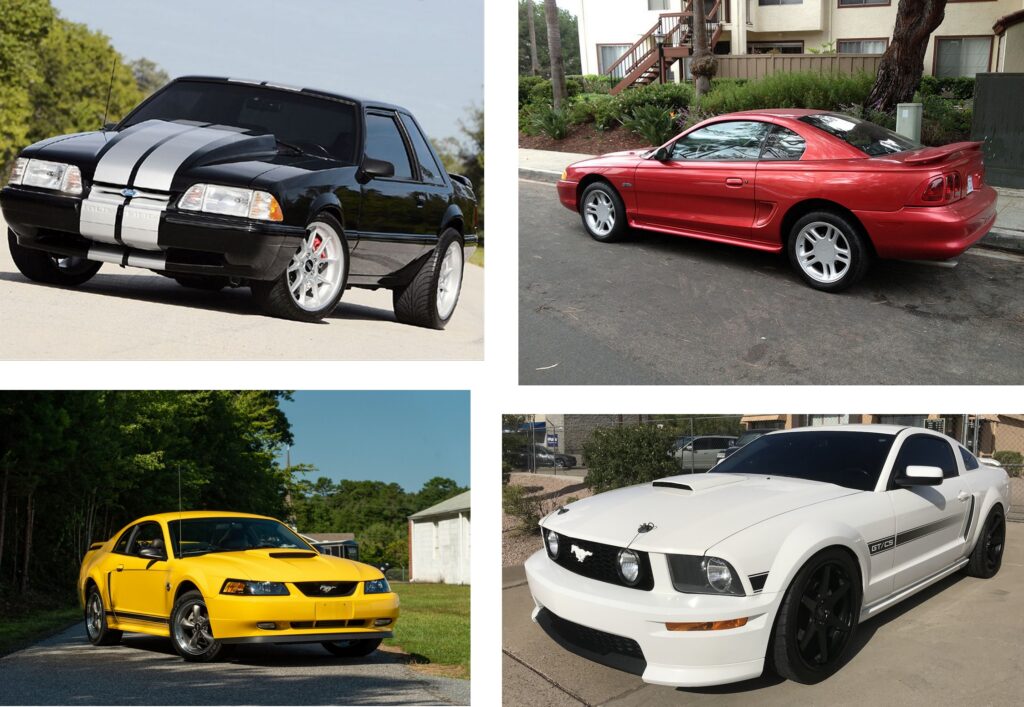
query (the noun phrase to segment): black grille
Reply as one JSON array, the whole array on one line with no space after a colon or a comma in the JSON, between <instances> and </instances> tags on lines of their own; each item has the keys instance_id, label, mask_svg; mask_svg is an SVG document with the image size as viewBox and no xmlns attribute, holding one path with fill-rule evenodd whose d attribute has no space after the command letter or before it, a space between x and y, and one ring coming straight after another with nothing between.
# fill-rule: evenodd
<instances>
[{"instance_id":1,"label":"black grille","mask_svg":"<svg viewBox=\"0 0 1024 707\"><path fill-rule=\"evenodd\" d=\"M298 582L294 584L304 595L315 597L337 597L350 596L355 590L357 582Z\"/></svg>"},{"instance_id":2,"label":"black grille","mask_svg":"<svg viewBox=\"0 0 1024 707\"><path fill-rule=\"evenodd\" d=\"M368 621L364 619L352 619L350 620L336 620L293 622L289 625L294 629L331 628L360 627L365 627Z\"/></svg>"},{"instance_id":3,"label":"black grille","mask_svg":"<svg viewBox=\"0 0 1024 707\"><path fill-rule=\"evenodd\" d=\"M618 574L618 553L622 548L595 542L572 538L559 534L559 556L553 560L560 566L575 573L595 580L646 591L653 589L653 580L648 553L637 551L640 562L640 574L637 584L633 585L626 584ZM581 552L573 553L573 545ZM578 561L580 556L584 557L583 561Z\"/></svg>"},{"instance_id":4,"label":"black grille","mask_svg":"<svg viewBox=\"0 0 1024 707\"><path fill-rule=\"evenodd\" d=\"M565 648L586 658L615 668L636 674L642 674L646 666L646 661L638 643L634 640L581 625L557 616L545 608L538 613L537 622L549 636Z\"/></svg>"}]
</instances>

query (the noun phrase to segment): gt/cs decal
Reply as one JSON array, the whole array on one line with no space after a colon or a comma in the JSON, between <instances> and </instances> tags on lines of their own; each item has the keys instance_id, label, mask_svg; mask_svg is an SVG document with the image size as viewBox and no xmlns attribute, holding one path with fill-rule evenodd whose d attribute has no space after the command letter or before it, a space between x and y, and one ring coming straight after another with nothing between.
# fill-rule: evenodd
<instances>
[{"instance_id":1,"label":"gt/cs decal","mask_svg":"<svg viewBox=\"0 0 1024 707\"><path fill-rule=\"evenodd\" d=\"M869 554L874 555L889 549L895 545L895 536L891 536L886 538L869 543Z\"/></svg>"}]
</instances>

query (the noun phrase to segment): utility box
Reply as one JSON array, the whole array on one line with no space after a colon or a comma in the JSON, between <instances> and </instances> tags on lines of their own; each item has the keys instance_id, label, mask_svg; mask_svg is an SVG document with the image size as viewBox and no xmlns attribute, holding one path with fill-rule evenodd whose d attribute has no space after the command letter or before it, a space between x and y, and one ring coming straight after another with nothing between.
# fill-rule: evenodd
<instances>
[{"instance_id":1,"label":"utility box","mask_svg":"<svg viewBox=\"0 0 1024 707\"><path fill-rule=\"evenodd\" d=\"M897 119L896 132L901 135L919 143L920 143L923 108L922 103L899 103L897 106Z\"/></svg>"}]
</instances>

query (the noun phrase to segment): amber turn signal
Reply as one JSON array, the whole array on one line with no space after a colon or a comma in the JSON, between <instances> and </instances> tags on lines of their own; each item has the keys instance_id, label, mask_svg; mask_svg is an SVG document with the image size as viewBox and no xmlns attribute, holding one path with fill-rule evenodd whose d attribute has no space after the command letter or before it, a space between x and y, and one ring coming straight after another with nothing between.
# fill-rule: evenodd
<instances>
[{"instance_id":1,"label":"amber turn signal","mask_svg":"<svg viewBox=\"0 0 1024 707\"><path fill-rule=\"evenodd\" d=\"M704 622L665 623L667 630L672 631L698 631L721 630L743 627L749 619L745 617L737 619L720 621Z\"/></svg>"},{"instance_id":2,"label":"amber turn signal","mask_svg":"<svg viewBox=\"0 0 1024 707\"><path fill-rule=\"evenodd\" d=\"M245 594L245 582L233 581L229 580L224 585L221 593L228 594Z\"/></svg>"}]
</instances>

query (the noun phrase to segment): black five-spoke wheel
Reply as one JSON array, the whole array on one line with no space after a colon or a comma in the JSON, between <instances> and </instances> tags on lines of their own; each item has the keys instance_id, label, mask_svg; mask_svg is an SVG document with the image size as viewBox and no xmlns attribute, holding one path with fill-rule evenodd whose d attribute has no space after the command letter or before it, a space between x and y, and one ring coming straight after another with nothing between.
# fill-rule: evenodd
<instances>
[{"instance_id":1,"label":"black five-spoke wheel","mask_svg":"<svg viewBox=\"0 0 1024 707\"><path fill-rule=\"evenodd\" d=\"M976 545L970 556L966 571L971 576L982 578L989 578L995 575L1000 569L1005 541L1005 521L1001 508L997 505L990 513L983 528Z\"/></svg>"}]
</instances>

